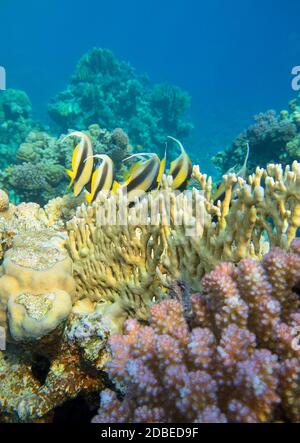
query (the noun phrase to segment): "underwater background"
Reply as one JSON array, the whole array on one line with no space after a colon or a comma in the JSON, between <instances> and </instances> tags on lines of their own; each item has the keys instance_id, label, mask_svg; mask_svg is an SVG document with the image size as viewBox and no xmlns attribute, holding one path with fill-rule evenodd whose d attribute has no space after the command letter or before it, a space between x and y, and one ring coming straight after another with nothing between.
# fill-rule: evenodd
<instances>
[{"instance_id":1,"label":"underwater background","mask_svg":"<svg viewBox=\"0 0 300 443\"><path fill-rule=\"evenodd\" d=\"M246 0L242 2L215 0L208 2L193 0L144 0L108 1L88 0L84 3L68 0L29 0L25 2L14 0L2 0L0 36L1 45L0 62L7 70L7 87L25 90L32 101L34 115L44 121L48 118L47 104L51 98L65 87L80 57L93 47L109 48L117 58L129 62L139 74L147 73L152 83L165 82L176 85L189 93L192 99L190 115L195 128L191 135L189 149L195 151L198 159L209 173L214 172L210 159L212 154L223 149L244 129L250 124L254 115L269 109L281 110L295 94L291 88L291 68L299 63L300 53L300 33L298 24L300 9L299 1L291 0L283 6L281 0Z\"/></svg>"}]
</instances>

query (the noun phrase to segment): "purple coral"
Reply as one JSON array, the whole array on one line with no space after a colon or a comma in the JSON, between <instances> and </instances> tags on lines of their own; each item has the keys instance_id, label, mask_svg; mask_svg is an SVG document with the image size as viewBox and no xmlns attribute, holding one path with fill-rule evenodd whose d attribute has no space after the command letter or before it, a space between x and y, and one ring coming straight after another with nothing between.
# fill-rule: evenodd
<instances>
[{"instance_id":1,"label":"purple coral","mask_svg":"<svg viewBox=\"0 0 300 443\"><path fill-rule=\"evenodd\" d=\"M186 322L183 306L176 300L166 300L152 307L149 327L130 319L126 324L124 335L114 336L109 340L113 357L107 368L111 378L127 388L124 398L121 402L113 392L106 390L101 393L101 407L94 422L236 422L300 421L300 350L295 344L295 331L299 331L300 323L299 299L296 288L300 285L300 241L296 240L292 247L292 252L288 253L276 248L261 261L244 260L237 266L226 263L221 264L203 279L203 293L191 296L192 309L191 316Z\"/></svg>"}]
</instances>

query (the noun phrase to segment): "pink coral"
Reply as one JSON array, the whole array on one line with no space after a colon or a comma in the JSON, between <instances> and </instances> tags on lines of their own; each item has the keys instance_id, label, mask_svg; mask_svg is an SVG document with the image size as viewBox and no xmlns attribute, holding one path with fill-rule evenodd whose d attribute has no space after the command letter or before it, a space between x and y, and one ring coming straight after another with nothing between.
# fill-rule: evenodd
<instances>
[{"instance_id":1,"label":"pink coral","mask_svg":"<svg viewBox=\"0 0 300 443\"><path fill-rule=\"evenodd\" d=\"M113 357L108 366L109 375L120 386L126 386L124 398L121 402L115 393L106 390L101 393L101 407L93 422L255 422L280 421L300 421L300 348L296 342L296 333L300 334L300 318L298 290L300 286L300 241L296 240L292 246L292 251L288 253L275 248L261 262L245 259L236 266L229 263L222 263L203 279L203 293L191 295L191 317L185 318L185 310L177 300L167 300L153 306L149 326L144 326L132 319L126 323L125 334L111 337L110 344Z\"/></svg>"}]
</instances>

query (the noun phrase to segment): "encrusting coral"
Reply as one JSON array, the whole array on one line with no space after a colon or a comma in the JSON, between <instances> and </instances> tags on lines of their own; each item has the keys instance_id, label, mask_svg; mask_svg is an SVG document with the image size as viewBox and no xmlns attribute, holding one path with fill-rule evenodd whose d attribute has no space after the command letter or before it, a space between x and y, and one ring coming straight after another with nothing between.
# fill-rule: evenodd
<instances>
[{"instance_id":1,"label":"encrusting coral","mask_svg":"<svg viewBox=\"0 0 300 443\"><path fill-rule=\"evenodd\" d=\"M104 390L101 394L101 407L93 423L153 422L174 423L241 422L300 421L299 397L300 387L300 349L299 342L300 320L299 300L300 276L300 244L298 239L293 245L290 254L275 248L259 262L251 259L242 260L237 267L230 263L221 263L203 279L203 293L193 295L190 301L192 309L185 313L181 301L167 300L153 306L148 326L143 326L133 319L126 322L124 335L115 335L109 341L113 359L107 365L108 373L118 387L123 386L124 399L120 401L114 391Z\"/></svg>"}]
</instances>

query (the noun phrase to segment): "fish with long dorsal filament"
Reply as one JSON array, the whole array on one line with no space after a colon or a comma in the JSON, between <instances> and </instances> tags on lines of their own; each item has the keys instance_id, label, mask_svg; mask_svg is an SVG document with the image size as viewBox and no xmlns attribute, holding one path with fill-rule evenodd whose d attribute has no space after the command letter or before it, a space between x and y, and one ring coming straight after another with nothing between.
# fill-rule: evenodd
<instances>
[{"instance_id":1,"label":"fish with long dorsal filament","mask_svg":"<svg viewBox=\"0 0 300 443\"><path fill-rule=\"evenodd\" d=\"M245 159L243 164L241 168L236 174L236 176L244 179L246 178L247 168L248 158L249 160L250 149L249 142L247 142L246 145L247 150ZM213 193L212 200L213 200L215 204L219 201L223 201L225 194L226 190L224 182L222 182L220 186L219 186L214 194ZM227 175L229 172L228 170Z\"/></svg>"},{"instance_id":2,"label":"fish with long dorsal filament","mask_svg":"<svg viewBox=\"0 0 300 443\"><path fill-rule=\"evenodd\" d=\"M69 134L63 138L62 142L71 137L76 137L80 138L80 142L76 146L73 152L72 157L72 170L65 169L67 173L71 179L69 186L70 188L74 183L74 194L76 197L80 194L84 187L90 183L94 163L93 154L93 147L92 142L89 136L82 132L78 131L74 131Z\"/></svg>"},{"instance_id":3,"label":"fish with long dorsal filament","mask_svg":"<svg viewBox=\"0 0 300 443\"><path fill-rule=\"evenodd\" d=\"M101 164L93 171L88 191L86 195L86 199L88 203L92 203L97 197L100 192L108 193L112 188L114 180L114 165L112 159L108 155L104 154L97 154L93 156L94 159L97 158L102 160ZM84 161L88 161L89 157L88 158Z\"/></svg>"},{"instance_id":4,"label":"fish with long dorsal filament","mask_svg":"<svg viewBox=\"0 0 300 443\"><path fill-rule=\"evenodd\" d=\"M172 140L180 146L181 152L180 156L171 162L170 169L168 174L172 176L173 179L171 187L174 190L178 190L183 191L186 187L188 182L192 175L192 163L183 146L181 142L173 137L169 136L167 137Z\"/></svg>"},{"instance_id":5,"label":"fish with long dorsal filament","mask_svg":"<svg viewBox=\"0 0 300 443\"><path fill-rule=\"evenodd\" d=\"M116 192L119 188L126 195L128 203L133 202L144 194L154 189L158 189L164 172L166 160L166 153L163 160L160 160L157 154L151 153L141 153L137 154L133 154L122 161L127 161L133 158L139 157L143 159L149 157L148 159L135 163L124 177L125 182L121 184L116 182L113 187L113 191Z\"/></svg>"}]
</instances>

